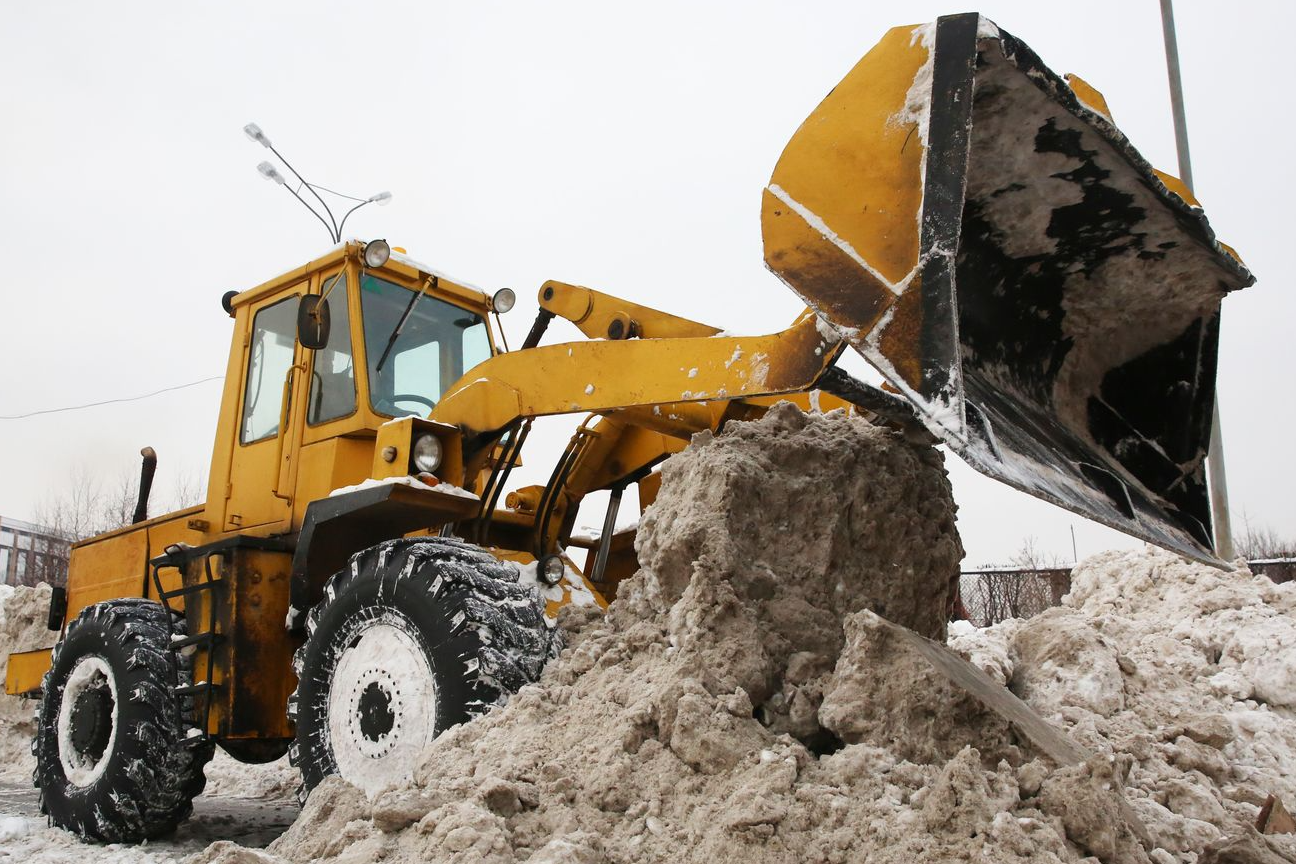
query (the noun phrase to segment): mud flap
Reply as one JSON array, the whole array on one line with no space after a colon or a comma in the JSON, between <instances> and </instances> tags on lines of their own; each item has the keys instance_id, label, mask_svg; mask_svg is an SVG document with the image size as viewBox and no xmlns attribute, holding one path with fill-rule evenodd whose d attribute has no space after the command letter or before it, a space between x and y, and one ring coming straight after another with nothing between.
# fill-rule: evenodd
<instances>
[{"instance_id":1,"label":"mud flap","mask_svg":"<svg viewBox=\"0 0 1296 864\"><path fill-rule=\"evenodd\" d=\"M978 471L1134 536L1202 561L1214 564L1204 469L1213 401L1220 300L1255 280L1230 249L1217 242L1199 204L1179 181L1152 168L1114 125L1102 96L1078 78L1064 79L1051 72L1027 46L977 14L964 14L890 31L808 118L787 146L765 193L762 217L767 265L916 406L925 425Z\"/></svg>"}]
</instances>

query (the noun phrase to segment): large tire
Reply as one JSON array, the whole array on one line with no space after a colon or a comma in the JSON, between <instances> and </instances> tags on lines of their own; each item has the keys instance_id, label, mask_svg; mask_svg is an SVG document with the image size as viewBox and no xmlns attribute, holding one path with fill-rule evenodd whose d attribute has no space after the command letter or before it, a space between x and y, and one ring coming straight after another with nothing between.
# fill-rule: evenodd
<instances>
[{"instance_id":1,"label":"large tire","mask_svg":"<svg viewBox=\"0 0 1296 864\"><path fill-rule=\"evenodd\" d=\"M301 800L326 776L337 773L369 793L410 778L422 749L444 731L484 713L539 676L545 663L561 650L560 632L544 619L544 603L535 587L518 585L518 568L500 562L479 547L445 537L393 540L360 552L326 584L323 600L308 613L306 641L293 660L300 684L289 701L289 713L297 728L289 759L302 772Z\"/></svg>"},{"instance_id":2,"label":"large tire","mask_svg":"<svg viewBox=\"0 0 1296 864\"><path fill-rule=\"evenodd\" d=\"M211 745L192 742L191 700L177 698L174 688L191 683L187 660L179 660L169 646L172 634L183 627L159 603L141 599L122 599L91 605L80 613L54 648L51 666L43 681L40 720L33 748L37 763L34 779L40 790L41 808L54 825L89 839L107 842L136 842L168 834L192 812L192 800L205 786L203 767L212 754Z\"/></svg>"}]
</instances>

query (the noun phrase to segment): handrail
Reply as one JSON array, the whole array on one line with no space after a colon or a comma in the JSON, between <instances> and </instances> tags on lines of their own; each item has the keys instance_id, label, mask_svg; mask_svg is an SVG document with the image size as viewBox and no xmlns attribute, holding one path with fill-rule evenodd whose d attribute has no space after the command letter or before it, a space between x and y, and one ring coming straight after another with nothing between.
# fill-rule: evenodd
<instances>
[{"instance_id":1,"label":"handrail","mask_svg":"<svg viewBox=\"0 0 1296 864\"><path fill-rule=\"evenodd\" d=\"M290 400L292 389L293 373L298 370L305 372L306 368L305 363L294 363L286 371L282 397L275 463L275 472L271 492L277 498L291 502L292 494L283 494L279 491L282 474L283 462L284 441L287 433L288 421L291 414L291 407Z\"/></svg>"}]
</instances>

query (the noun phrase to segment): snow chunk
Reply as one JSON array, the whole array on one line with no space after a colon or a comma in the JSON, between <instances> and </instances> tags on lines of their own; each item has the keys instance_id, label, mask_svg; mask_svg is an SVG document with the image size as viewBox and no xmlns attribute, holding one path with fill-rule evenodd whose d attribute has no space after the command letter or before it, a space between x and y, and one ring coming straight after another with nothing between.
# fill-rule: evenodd
<instances>
[{"instance_id":1,"label":"snow chunk","mask_svg":"<svg viewBox=\"0 0 1296 864\"><path fill-rule=\"evenodd\" d=\"M367 479L356 485L344 487L330 491L328 498L385 485L402 485L426 491L433 491L478 500L479 496L452 484L443 481L434 486L425 483L415 477L406 475L379 479Z\"/></svg>"}]
</instances>

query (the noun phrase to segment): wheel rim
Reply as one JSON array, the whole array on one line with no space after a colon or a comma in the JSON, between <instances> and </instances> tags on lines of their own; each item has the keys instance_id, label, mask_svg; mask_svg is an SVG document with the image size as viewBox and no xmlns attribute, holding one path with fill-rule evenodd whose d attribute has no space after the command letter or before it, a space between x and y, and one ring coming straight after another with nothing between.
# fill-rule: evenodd
<instances>
[{"instance_id":1,"label":"wheel rim","mask_svg":"<svg viewBox=\"0 0 1296 864\"><path fill-rule=\"evenodd\" d=\"M103 773L112 755L117 732L118 700L115 678L105 659L97 655L90 655L78 659L64 683L57 724L59 758L65 777L71 785L80 788L91 786Z\"/></svg>"},{"instance_id":2,"label":"wheel rim","mask_svg":"<svg viewBox=\"0 0 1296 864\"><path fill-rule=\"evenodd\" d=\"M416 639L399 622L373 621L353 636L334 668L329 694L328 715L329 741L340 776L372 796L384 788L410 780L420 752L436 735L436 687L430 662Z\"/></svg>"}]
</instances>

